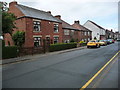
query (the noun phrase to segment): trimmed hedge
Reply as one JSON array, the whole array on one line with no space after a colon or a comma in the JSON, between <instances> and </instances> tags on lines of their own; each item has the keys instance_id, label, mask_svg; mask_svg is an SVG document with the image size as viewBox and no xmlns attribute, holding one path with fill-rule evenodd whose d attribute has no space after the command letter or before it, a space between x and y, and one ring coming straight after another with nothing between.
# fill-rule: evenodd
<instances>
[{"instance_id":1,"label":"trimmed hedge","mask_svg":"<svg viewBox=\"0 0 120 90\"><path fill-rule=\"evenodd\" d=\"M9 46L7 47L2 47L2 58L5 59L17 57L18 53L17 51L17 47L15 46Z\"/></svg>"},{"instance_id":2,"label":"trimmed hedge","mask_svg":"<svg viewBox=\"0 0 120 90\"><path fill-rule=\"evenodd\" d=\"M88 44L86 43L81 43L80 46L86 46Z\"/></svg>"},{"instance_id":3,"label":"trimmed hedge","mask_svg":"<svg viewBox=\"0 0 120 90\"><path fill-rule=\"evenodd\" d=\"M62 43L60 44L54 44L50 45L49 51L51 52L56 51L64 50L68 49L75 48L77 47L77 43Z\"/></svg>"}]
</instances>

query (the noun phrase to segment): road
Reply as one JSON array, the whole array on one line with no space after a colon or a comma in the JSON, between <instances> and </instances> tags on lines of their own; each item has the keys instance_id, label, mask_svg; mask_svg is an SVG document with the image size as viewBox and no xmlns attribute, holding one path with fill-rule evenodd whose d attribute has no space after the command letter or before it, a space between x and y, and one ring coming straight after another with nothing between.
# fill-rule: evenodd
<instances>
[{"instance_id":1,"label":"road","mask_svg":"<svg viewBox=\"0 0 120 90\"><path fill-rule=\"evenodd\" d=\"M96 48L77 50L75 51L58 54L51 55L47 55L43 57L38 58L25 62L18 63L14 64L11 64L3 66L3 88L80 88L92 77L115 55L118 51L118 43L115 43L107 46L103 46L100 48ZM115 59L116 60L107 74L106 74L104 80L103 78L101 82L98 86L97 84L97 88L104 88L105 86L101 84L102 82L102 81L112 83L107 86L108 88L111 87L111 84L114 83L114 85L112 85L112 88L117 88L118 80L117 82L118 76L115 74L119 73L117 71L117 60ZM113 77L111 82L108 80L111 76ZM87 86L90 88L93 88L89 86Z\"/></svg>"}]
</instances>

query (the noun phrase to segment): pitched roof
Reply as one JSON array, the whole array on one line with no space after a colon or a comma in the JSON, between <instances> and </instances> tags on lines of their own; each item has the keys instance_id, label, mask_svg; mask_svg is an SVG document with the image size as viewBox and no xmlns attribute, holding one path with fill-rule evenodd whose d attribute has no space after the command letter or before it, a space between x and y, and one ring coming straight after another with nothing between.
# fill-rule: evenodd
<instances>
[{"instance_id":1,"label":"pitched roof","mask_svg":"<svg viewBox=\"0 0 120 90\"><path fill-rule=\"evenodd\" d=\"M105 31L105 29L94 22L89 20L87 20L96 26L101 29L104 29Z\"/></svg>"},{"instance_id":2,"label":"pitched roof","mask_svg":"<svg viewBox=\"0 0 120 90\"><path fill-rule=\"evenodd\" d=\"M15 6L19 9L20 9L21 12L27 17L35 18L38 19L52 21L57 22L61 22L61 21L53 16L49 13L41 10L36 9L26 6L18 4Z\"/></svg>"},{"instance_id":3,"label":"pitched roof","mask_svg":"<svg viewBox=\"0 0 120 90\"><path fill-rule=\"evenodd\" d=\"M88 31L92 32L92 31L85 27L79 24L75 23L74 22L73 26L80 30L84 31Z\"/></svg>"},{"instance_id":4,"label":"pitched roof","mask_svg":"<svg viewBox=\"0 0 120 90\"><path fill-rule=\"evenodd\" d=\"M62 23L62 27L63 29L74 30L80 30L78 29L73 27L73 26L66 22L62 20L61 19Z\"/></svg>"}]
</instances>

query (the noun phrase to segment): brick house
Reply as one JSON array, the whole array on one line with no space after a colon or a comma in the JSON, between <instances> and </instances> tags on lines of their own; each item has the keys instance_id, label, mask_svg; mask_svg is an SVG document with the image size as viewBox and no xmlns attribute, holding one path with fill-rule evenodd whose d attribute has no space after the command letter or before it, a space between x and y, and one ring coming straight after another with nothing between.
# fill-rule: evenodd
<instances>
[{"instance_id":1,"label":"brick house","mask_svg":"<svg viewBox=\"0 0 120 90\"><path fill-rule=\"evenodd\" d=\"M92 38L92 31L81 25L80 26L80 22L78 21L74 21L74 24L72 26L78 29L79 29L79 35L78 33L79 41L89 42L87 41L90 41Z\"/></svg>"},{"instance_id":2,"label":"brick house","mask_svg":"<svg viewBox=\"0 0 120 90\"><path fill-rule=\"evenodd\" d=\"M74 27L68 23L63 20L62 20L60 15L54 16L57 18L60 20L61 20L62 24L63 34L62 38L63 36L63 41L64 43L68 43L72 40L74 40L76 42L80 41L80 40L78 36L78 32L79 34L80 30Z\"/></svg>"},{"instance_id":3,"label":"brick house","mask_svg":"<svg viewBox=\"0 0 120 90\"><path fill-rule=\"evenodd\" d=\"M106 29L106 39L114 39L114 33L112 29L110 30Z\"/></svg>"},{"instance_id":4,"label":"brick house","mask_svg":"<svg viewBox=\"0 0 120 90\"><path fill-rule=\"evenodd\" d=\"M44 39L49 40L50 40L50 43L61 43L62 41L62 22L58 19L53 16L50 11L46 12L41 10L39 10L26 6L18 4L16 1L12 1L14 2L9 3L9 13L14 13L16 17L17 15L17 20L15 21L17 29L14 29L13 33L15 33L17 31L24 31L25 33L25 42L23 46L26 47L36 47L41 46L43 45L43 41ZM9 44L7 43L12 41L7 39L6 40L6 44ZM12 42L11 44L13 44Z\"/></svg>"},{"instance_id":5,"label":"brick house","mask_svg":"<svg viewBox=\"0 0 120 90\"><path fill-rule=\"evenodd\" d=\"M120 41L120 31L119 33L118 31L114 33L114 39L117 40L119 39Z\"/></svg>"}]
</instances>

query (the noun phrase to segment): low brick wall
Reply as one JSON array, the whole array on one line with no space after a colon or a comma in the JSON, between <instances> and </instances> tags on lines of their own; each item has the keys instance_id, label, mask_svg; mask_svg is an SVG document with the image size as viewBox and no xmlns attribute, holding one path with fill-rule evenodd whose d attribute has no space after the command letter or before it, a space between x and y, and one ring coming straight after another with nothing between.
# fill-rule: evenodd
<instances>
[{"instance_id":1,"label":"low brick wall","mask_svg":"<svg viewBox=\"0 0 120 90\"><path fill-rule=\"evenodd\" d=\"M24 48L20 48L19 51L19 56L29 55L38 54L46 52L45 51L43 47L22 47Z\"/></svg>"}]
</instances>

